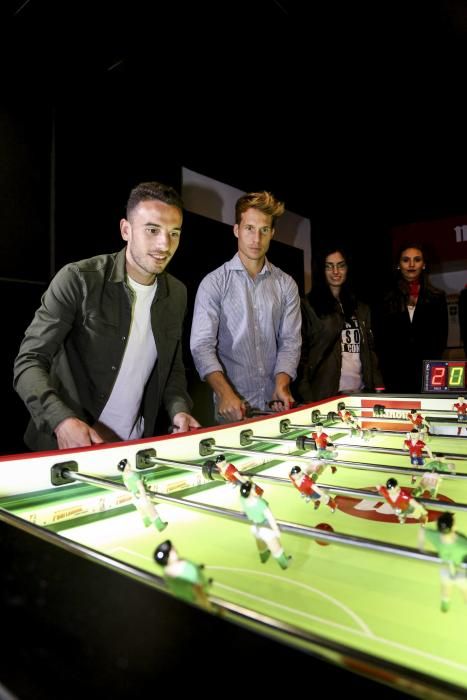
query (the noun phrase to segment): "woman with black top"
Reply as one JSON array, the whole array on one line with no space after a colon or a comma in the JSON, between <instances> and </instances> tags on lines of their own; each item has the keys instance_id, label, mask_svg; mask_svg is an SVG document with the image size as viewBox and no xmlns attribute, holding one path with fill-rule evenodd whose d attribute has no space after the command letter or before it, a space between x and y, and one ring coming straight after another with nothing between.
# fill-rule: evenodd
<instances>
[{"instance_id":1,"label":"woman with black top","mask_svg":"<svg viewBox=\"0 0 467 700\"><path fill-rule=\"evenodd\" d=\"M342 393L381 390L383 386L374 349L369 307L356 299L348 278L348 259L341 247L333 247L324 252L318 261L312 290L302 301L302 350L297 389L302 400L307 402L320 400Z\"/></svg>"},{"instance_id":2,"label":"woman with black top","mask_svg":"<svg viewBox=\"0 0 467 700\"><path fill-rule=\"evenodd\" d=\"M421 244L410 243L401 247L397 260L396 277L393 287L384 298L383 308L376 327L377 333L378 351L387 391L397 393L420 393L422 384L423 359L441 359L446 346L448 330L448 312L445 292L430 285L426 271L426 257Z\"/></svg>"}]
</instances>

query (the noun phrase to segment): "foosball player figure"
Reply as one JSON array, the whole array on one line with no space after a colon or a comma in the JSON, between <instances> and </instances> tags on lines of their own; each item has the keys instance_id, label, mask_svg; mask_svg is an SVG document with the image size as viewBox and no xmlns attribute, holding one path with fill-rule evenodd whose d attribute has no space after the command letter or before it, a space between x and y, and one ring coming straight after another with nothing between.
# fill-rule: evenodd
<instances>
[{"instance_id":1,"label":"foosball player figure","mask_svg":"<svg viewBox=\"0 0 467 700\"><path fill-rule=\"evenodd\" d=\"M163 521L160 517L158 512L154 504L150 498L145 488L141 475L131 469L130 462L126 459L122 459L118 465L118 470L122 472L122 477L124 485L131 493L133 497L133 503L141 516L144 524L147 527L152 524L160 531L164 530L168 523Z\"/></svg>"},{"instance_id":2,"label":"foosball player figure","mask_svg":"<svg viewBox=\"0 0 467 700\"><path fill-rule=\"evenodd\" d=\"M426 421L422 415L419 409L412 409L407 413L407 418L412 424L412 428L418 431L421 438L425 438L429 434L429 430L428 425Z\"/></svg>"},{"instance_id":3,"label":"foosball player figure","mask_svg":"<svg viewBox=\"0 0 467 700\"><path fill-rule=\"evenodd\" d=\"M245 483L250 480L247 476L243 474L231 463L227 462L223 454L218 454L215 459L215 463L218 468L220 473L226 481L235 486ZM262 496L264 490L255 484L255 490L258 496Z\"/></svg>"},{"instance_id":4,"label":"foosball player figure","mask_svg":"<svg viewBox=\"0 0 467 700\"><path fill-rule=\"evenodd\" d=\"M336 473L337 469L334 465L329 465L324 461L320 459L312 459L306 465L303 470L315 483L318 479L324 472L327 467L330 467L332 474Z\"/></svg>"},{"instance_id":5,"label":"foosball player figure","mask_svg":"<svg viewBox=\"0 0 467 700\"><path fill-rule=\"evenodd\" d=\"M385 486L378 485L376 488L379 493L393 509L401 524L404 524L407 518L419 519L422 524L427 523L428 514L423 505L413 498L409 490L400 487L396 479L390 477L387 481Z\"/></svg>"},{"instance_id":6,"label":"foosball player figure","mask_svg":"<svg viewBox=\"0 0 467 700\"><path fill-rule=\"evenodd\" d=\"M375 404L373 407L373 416L375 417L384 416L385 414L385 406L381 404Z\"/></svg>"},{"instance_id":7,"label":"foosball player figure","mask_svg":"<svg viewBox=\"0 0 467 700\"><path fill-rule=\"evenodd\" d=\"M171 593L176 596L191 603L195 603L209 610L212 606L207 595L208 589L212 582L212 579L207 579L204 573L204 565L199 565L191 561L180 558L175 547L170 540L166 540L159 545L154 553L154 558L157 564L164 568L164 578Z\"/></svg>"},{"instance_id":8,"label":"foosball player figure","mask_svg":"<svg viewBox=\"0 0 467 700\"><path fill-rule=\"evenodd\" d=\"M251 481L248 481L240 485L240 503L241 507L248 519L252 524L251 530L256 540L259 555L262 563L266 563L272 553L282 570L288 568L290 558L285 553L280 540L280 530L266 500L257 494Z\"/></svg>"},{"instance_id":9,"label":"foosball player figure","mask_svg":"<svg viewBox=\"0 0 467 700\"><path fill-rule=\"evenodd\" d=\"M351 429L351 436L357 435L362 438L363 434L363 430L354 413L347 409L343 408L338 410L338 415L341 421Z\"/></svg>"},{"instance_id":10,"label":"foosball player figure","mask_svg":"<svg viewBox=\"0 0 467 700\"><path fill-rule=\"evenodd\" d=\"M248 476L240 472L235 465L227 462L223 453L216 456L215 461L209 460L203 465L202 470L203 476L208 479L226 482L233 487L235 487L250 480ZM256 493L260 496L263 494L263 489L255 484Z\"/></svg>"},{"instance_id":11,"label":"foosball player figure","mask_svg":"<svg viewBox=\"0 0 467 700\"><path fill-rule=\"evenodd\" d=\"M462 430L462 424L467 422L467 403L463 396L459 396L457 402L453 404L452 409L456 411L457 415L457 420L459 424L458 428L457 435L460 435Z\"/></svg>"},{"instance_id":12,"label":"foosball player figure","mask_svg":"<svg viewBox=\"0 0 467 700\"><path fill-rule=\"evenodd\" d=\"M442 562L440 570L441 588L441 612L448 612L450 604L450 593L454 584L461 590L465 603L467 603L467 579L465 569L460 565L467 560L467 537L454 531L454 515L449 512L443 512L437 520L437 530L421 527L419 533L419 548L423 551L426 540L433 546Z\"/></svg>"},{"instance_id":13,"label":"foosball player figure","mask_svg":"<svg viewBox=\"0 0 467 700\"><path fill-rule=\"evenodd\" d=\"M406 434L406 439L404 442L404 448L408 449L412 466L424 466L425 462L424 460L423 451L425 450L431 460L434 458L430 450L424 441L420 439L420 436L418 430L414 429ZM411 479L412 485L416 480L416 476L412 475Z\"/></svg>"},{"instance_id":14,"label":"foosball player figure","mask_svg":"<svg viewBox=\"0 0 467 700\"><path fill-rule=\"evenodd\" d=\"M323 427L322 423L317 423L315 427L316 427L316 431L311 434L312 439L315 441L318 455L321 459L334 459L336 455L335 451L328 449L328 447L334 447L334 444L329 440L329 436L323 431Z\"/></svg>"},{"instance_id":15,"label":"foosball player figure","mask_svg":"<svg viewBox=\"0 0 467 700\"><path fill-rule=\"evenodd\" d=\"M294 486L295 486L307 503L313 499L315 511L320 505L322 499L325 505L328 505L332 512L335 512L337 506L335 500L328 495L324 490L320 489L312 479L298 466L294 466L291 470L289 476Z\"/></svg>"},{"instance_id":16,"label":"foosball player figure","mask_svg":"<svg viewBox=\"0 0 467 700\"><path fill-rule=\"evenodd\" d=\"M430 469L432 470L423 474L418 485L412 492L414 497L425 496L433 499L437 497L440 485L442 480L441 473L445 473L449 471L451 474L455 474L455 466L453 463L447 462L443 453L436 453L433 460L431 460L425 464L425 469Z\"/></svg>"}]
</instances>

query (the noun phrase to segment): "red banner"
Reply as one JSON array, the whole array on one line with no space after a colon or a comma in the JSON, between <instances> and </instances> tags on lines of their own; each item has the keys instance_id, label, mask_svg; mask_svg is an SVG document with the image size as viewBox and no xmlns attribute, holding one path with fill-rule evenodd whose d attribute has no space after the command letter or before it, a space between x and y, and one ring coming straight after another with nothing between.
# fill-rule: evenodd
<instances>
[{"instance_id":1,"label":"red banner","mask_svg":"<svg viewBox=\"0 0 467 700\"><path fill-rule=\"evenodd\" d=\"M459 215L453 217L431 221L413 223L395 227L391 230L394 260L401 246L409 242L418 242L427 247L427 251L433 263L440 261L444 262L463 260L467 259L467 215Z\"/></svg>"},{"instance_id":2,"label":"red banner","mask_svg":"<svg viewBox=\"0 0 467 700\"><path fill-rule=\"evenodd\" d=\"M386 399L382 395L380 399L362 399L361 403L362 409L362 428L374 428L382 430L404 431L409 432L412 428L412 423L408 420L407 415L410 409L421 409L421 399L416 400ZM385 405L385 411L384 416L380 416L380 419L385 417L393 419L386 423L380 420L376 421L370 421L374 417L372 408L376 405ZM396 422L394 419L400 418L402 422Z\"/></svg>"}]
</instances>

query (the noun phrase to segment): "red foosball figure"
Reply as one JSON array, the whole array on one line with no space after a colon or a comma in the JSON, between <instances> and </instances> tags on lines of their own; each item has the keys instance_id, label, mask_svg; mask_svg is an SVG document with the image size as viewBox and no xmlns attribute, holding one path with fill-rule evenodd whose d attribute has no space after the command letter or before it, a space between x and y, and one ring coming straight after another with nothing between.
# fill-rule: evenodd
<instances>
[{"instance_id":1,"label":"red foosball figure","mask_svg":"<svg viewBox=\"0 0 467 700\"><path fill-rule=\"evenodd\" d=\"M459 396L458 401L454 404L452 408L457 412L457 420L459 424L467 422L467 403L463 396ZM462 425L459 425L458 429L457 434L460 435L462 430Z\"/></svg>"},{"instance_id":2,"label":"red foosball figure","mask_svg":"<svg viewBox=\"0 0 467 700\"><path fill-rule=\"evenodd\" d=\"M420 439L420 435L417 429L413 429L412 431L406 434L406 439L404 442L404 448L408 449L410 457L411 463L414 466L424 466L425 462L423 452L425 450L431 460L434 457L424 441ZM415 483L416 478L413 474L412 479L412 483Z\"/></svg>"},{"instance_id":3,"label":"red foosball figure","mask_svg":"<svg viewBox=\"0 0 467 700\"><path fill-rule=\"evenodd\" d=\"M332 512L335 512L337 506L335 500L328 495L325 491L319 488L313 480L298 466L293 466L290 472L289 477L306 502L313 500L315 510L319 507L322 499L326 505L328 505Z\"/></svg>"},{"instance_id":4,"label":"red foosball figure","mask_svg":"<svg viewBox=\"0 0 467 700\"><path fill-rule=\"evenodd\" d=\"M336 454L337 453L327 448L335 446L330 440L328 435L323 431L323 427L322 423L317 423L315 431L311 433L311 438L315 441L318 454L319 458L327 458L331 459L335 458Z\"/></svg>"},{"instance_id":5,"label":"red foosball figure","mask_svg":"<svg viewBox=\"0 0 467 700\"><path fill-rule=\"evenodd\" d=\"M338 414L343 423L344 423L350 427L352 432L350 433L353 435L358 434L361 438L363 435L363 431L362 427L358 421L353 413L347 409L338 410Z\"/></svg>"},{"instance_id":6,"label":"red foosball figure","mask_svg":"<svg viewBox=\"0 0 467 700\"><path fill-rule=\"evenodd\" d=\"M393 509L398 518L400 523L404 524L407 518L419 519L421 523L425 524L427 520L428 514L424 506L413 498L409 490L399 487L397 480L393 478L389 478L384 486L378 485L376 488L379 494L383 496L386 501Z\"/></svg>"},{"instance_id":7,"label":"red foosball figure","mask_svg":"<svg viewBox=\"0 0 467 700\"><path fill-rule=\"evenodd\" d=\"M243 474L231 463L227 463L224 454L218 454L215 459L215 463L224 479L228 482L235 486L248 482L250 478ZM255 490L258 496L262 496L264 491L259 486L255 484Z\"/></svg>"},{"instance_id":8,"label":"red foosball figure","mask_svg":"<svg viewBox=\"0 0 467 700\"><path fill-rule=\"evenodd\" d=\"M411 409L407 415L407 418L412 424L413 429L416 429L422 437L428 435L429 431L428 426L426 422L419 409Z\"/></svg>"}]
</instances>

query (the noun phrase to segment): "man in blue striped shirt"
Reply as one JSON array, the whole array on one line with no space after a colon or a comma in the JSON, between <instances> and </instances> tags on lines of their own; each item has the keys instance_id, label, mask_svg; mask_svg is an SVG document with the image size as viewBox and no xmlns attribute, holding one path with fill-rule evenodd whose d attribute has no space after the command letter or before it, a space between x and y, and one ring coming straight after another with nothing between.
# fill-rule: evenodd
<instances>
[{"instance_id":1,"label":"man in blue striped shirt","mask_svg":"<svg viewBox=\"0 0 467 700\"><path fill-rule=\"evenodd\" d=\"M245 194L236 202L236 223L233 230L238 240L238 252L232 259L206 276L201 282L196 297L191 334L191 350L198 373L213 389L217 420L222 423L244 419L247 408L263 410L270 401L283 402L272 404L278 409L288 409L293 402L289 384L295 377L301 348L301 319L298 286L292 278L267 260L266 256L274 231L275 220L284 213L284 204L267 191Z\"/></svg>"}]
</instances>

